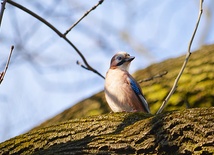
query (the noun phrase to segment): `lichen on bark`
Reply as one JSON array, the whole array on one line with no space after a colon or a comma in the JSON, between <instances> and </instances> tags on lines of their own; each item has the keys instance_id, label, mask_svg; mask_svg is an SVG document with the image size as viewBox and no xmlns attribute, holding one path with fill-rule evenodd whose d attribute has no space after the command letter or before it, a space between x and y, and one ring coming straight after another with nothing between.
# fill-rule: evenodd
<instances>
[{"instance_id":1,"label":"lichen on bark","mask_svg":"<svg viewBox=\"0 0 214 155\"><path fill-rule=\"evenodd\" d=\"M209 108L197 108L180 111L176 111L160 114L155 116L141 113L116 113L94 116L67 121L46 127L33 130L27 133L11 139L0 144L0 154L47 154L45 155L54 154L210 154L214 153L214 137L213 139L214 131L214 107Z\"/></svg>"}]
</instances>

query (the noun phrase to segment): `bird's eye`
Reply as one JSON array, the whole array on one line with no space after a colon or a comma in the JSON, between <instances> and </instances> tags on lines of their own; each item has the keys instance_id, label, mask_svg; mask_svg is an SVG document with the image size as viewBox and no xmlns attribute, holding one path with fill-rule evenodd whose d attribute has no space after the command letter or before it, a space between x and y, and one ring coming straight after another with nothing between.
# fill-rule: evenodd
<instances>
[{"instance_id":1,"label":"bird's eye","mask_svg":"<svg viewBox=\"0 0 214 155\"><path fill-rule=\"evenodd\" d=\"M120 56L118 56L117 59L120 60L123 58Z\"/></svg>"},{"instance_id":2,"label":"bird's eye","mask_svg":"<svg viewBox=\"0 0 214 155\"><path fill-rule=\"evenodd\" d=\"M127 56L130 56L130 54L127 54Z\"/></svg>"}]
</instances>

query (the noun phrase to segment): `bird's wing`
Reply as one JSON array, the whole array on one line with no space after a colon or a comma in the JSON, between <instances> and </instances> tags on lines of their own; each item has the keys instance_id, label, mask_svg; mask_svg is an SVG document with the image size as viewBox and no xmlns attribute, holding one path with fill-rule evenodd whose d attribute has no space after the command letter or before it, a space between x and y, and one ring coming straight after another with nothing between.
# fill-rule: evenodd
<instances>
[{"instance_id":1,"label":"bird's wing","mask_svg":"<svg viewBox=\"0 0 214 155\"><path fill-rule=\"evenodd\" d=\"M147 102L144 96L143 95L143 94L139 85L134 79L132 76L129 76L128 78L132 89L138 97L140 100L142 104L142 105L144 108L146 112L150 113L150 110Z\"/></svg>"}]
</instances>

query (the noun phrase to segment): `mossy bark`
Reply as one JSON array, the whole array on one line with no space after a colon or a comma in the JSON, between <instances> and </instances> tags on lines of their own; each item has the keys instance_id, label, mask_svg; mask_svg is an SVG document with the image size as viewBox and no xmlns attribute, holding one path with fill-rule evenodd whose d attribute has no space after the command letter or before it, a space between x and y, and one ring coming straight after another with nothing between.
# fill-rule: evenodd
<instances>
[{"instance_id":1,"label":"mossy bark","mask_svg":"<svg viewBox=\"0 0 214 155\"><path fill-rule=\"evenodd\" d=\"M214 107L210 108L198 108L181 111L174 111L153 116L151 115L140 113L116 113L71 120L40 129L36 129L24 134L11 139L0 144L0 154L43 154L47 155L52 154L214 154Z\"/></svg>"}]
</instances>

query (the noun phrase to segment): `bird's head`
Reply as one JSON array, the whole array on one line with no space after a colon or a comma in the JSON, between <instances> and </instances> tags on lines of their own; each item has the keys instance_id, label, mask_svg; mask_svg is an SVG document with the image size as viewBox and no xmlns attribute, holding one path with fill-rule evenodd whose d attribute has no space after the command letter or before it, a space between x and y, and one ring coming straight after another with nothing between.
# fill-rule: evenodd
<instances>
[{"instance_id":1,"label":"bird's head","mask_svg":"<svg viewBox=\"0 0 214 155\"><path fill-rule=\"evenodd\" d=\"M110 68L117 68L128 71L129 69L130 63L135 57L129 55L128 53L124 52L119 52L117 53L112 57L110 65Z\"/></svg>"}]
</instances>

